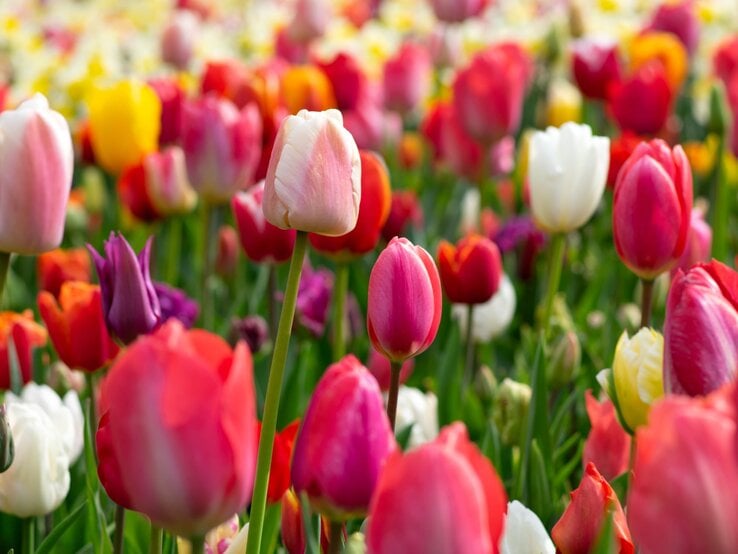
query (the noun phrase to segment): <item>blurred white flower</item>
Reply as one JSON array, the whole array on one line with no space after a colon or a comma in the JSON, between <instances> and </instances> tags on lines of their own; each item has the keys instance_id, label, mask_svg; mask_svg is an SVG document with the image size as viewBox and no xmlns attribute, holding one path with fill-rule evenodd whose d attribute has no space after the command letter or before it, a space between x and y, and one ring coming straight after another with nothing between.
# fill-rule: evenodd
<instances>
[{"instance_id":1,"label":"blurred white flower","mask_svg":"<svg viewBox=\"0 0 738 554\"><path fill-rule=\"evenodd\" d=\"M500 541L500 554L555 554L555 548L544 526L536 514L521 503L516 500L508 503L508 509L505 522L503 535Z\"/></svg>"},{"instance_id":2,"label":"blurred white flower","mask_svg":"<svg viewBox=\"0 0 738 554\"><path fill-rule=\"evenodd\" d=\"M498 290L487 303L474 305L473 314L473 333L475 342L484 343L501 334L508 326L514 317L516 306L516 293L511 281L507 275L503 273ZM460 324L462 336L466 337L466 328L468 305L454 304L452 308L452 315Z\"/></svg>"},{"instance_id":3,"label":"blurred white flower","mask_svg":"<svg viewBox=\"0 0 738 554\"><path fill-rule=\"evenodd\" d=\"M398 393L398 400L396 418L396 429L400 431L412 425L407 447L415 447L435 439L439 432L437 411L438 401L437 397L431 392L425 393L413 387L401 386Z\"/></svg>"}]
</instances>

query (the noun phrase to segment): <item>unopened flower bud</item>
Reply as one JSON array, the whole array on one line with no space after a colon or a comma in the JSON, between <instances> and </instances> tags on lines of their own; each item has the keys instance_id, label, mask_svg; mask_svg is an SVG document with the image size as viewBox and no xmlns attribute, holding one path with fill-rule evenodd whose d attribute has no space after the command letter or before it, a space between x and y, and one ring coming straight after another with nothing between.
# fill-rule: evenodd
<instances>
[{"instance_id":1,"label":"unopened flower bud","mask_svg":"<svg viewBox=\"0 0 738 554\"><path fill-rule=\"evenodd\" d=\"M484 402L491 401L494 397L495 392L498 386L498 383L496 377L488 365L482 365L479 369L475 376L475 389L480 399Z\"/></svg>"},{"instance_id":2,"label":"unopened flower bud","mask_svg":"<svg viewBox=\"0 0 738 554\"><path fill-rule=\"evenodd\" d=\"M519 443L527 415L532 393L531 386L505 378L499 386L497 390L492 416L499 431L503 443L511 446Z\"/></svg>"},{"instance_id":3,"label":"unopened flower bud","mask_svg":"<svg viewBox=\"0 0 738 554\"><path fill-rule=\"evenodd\" d=\"M560 387L570 382L575 376L581 361L581 345L577 334L573 331L565 331L554 344L550 355L549 372L548 378L551 385L555 387Z\"/></svg>"},{"instance_id":4,"label":"unopened flower bud","mask_svg":"<svg viewBox=\"0 0 738 554\"><path fill-rule=\"evenodd\" d=\"M252 315L242 319L234 318L231 323L231 341L234 345L239 340L245 340L254 355L260 352L264 346L269 340L269 329L265 319L257 315Z\"/></svg>"}]
</instances>

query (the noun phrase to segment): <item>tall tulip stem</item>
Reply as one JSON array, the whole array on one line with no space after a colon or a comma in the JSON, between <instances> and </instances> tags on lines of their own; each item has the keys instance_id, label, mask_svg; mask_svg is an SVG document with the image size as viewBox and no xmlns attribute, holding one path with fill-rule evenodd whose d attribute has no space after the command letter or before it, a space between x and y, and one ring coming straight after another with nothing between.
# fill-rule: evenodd
<instances>
[{"instance_id":1,"label":"tall tulip stem","mask_svg":"<svg viewBox=\"0 0 738 554\"><path fill-rule=\"evenodd\" d=\"M563 259L566 243L566 236L560 232L552 236L552 242L550 254L550 262L547 291L544 302L544 308L542 326L544 333L544 339L547 337L550 325L550 321L555 297L558 291L562 271Z\"/></svg>"},{"instance_id":2,"label":"tall tulip stem","mask_svg":"<svg viewBox=\"0 0 738 554\"><path fill-rule=\"evenodd\" d=\"M113 550L114 554L121 554L123 551L123 539L125 523L125 507L116 504L115 513L115 523L113 539Z\"/></svg>"},{"instance_id":3,"label":"tall tulip stem","mask_svg":"<svg viewBox=\"0 0 738 554\"><path fill-rule=\"evenodd\" d=\"M641 321L640 326L641 328L650 326L651 317L654 282L653 280L641 279L642 286L641 309Z\"/></svg>"},{"instance_id":4,"label":"tall tulip stem","mask_svg":"<svg viewBox=\"0 0 738 554\"><path fill-rule=\"evenodd\" d=\"M190 544L191 554L204 554L205 550L205 538L201 536L199 537L194 537L190 538Z\"/></svg>"},{"instance_id":5,"label":"tall tulip stem","mask_svg":"<svg viewBox=\"0 0 738 554\"><path fill-rule=\"evenodd\" d=\"M278 325L277 316L277 267L274 263L270 263L268 271L268 294L269 296L267 304L268 308L269 326L270 336L271 340L275 340Z\"/></svg>"},{"instance_id":6,"label":"tall tulip stem","mask_svg":"<svg viewBox=\"0 0 738 554\"><path fill-rule=\"evenodd\" d=\"M329 525L329 539L328 554L339 554L342 552L343 524L339 521L331 521Z\"/></svg>"},{"instance_id":7,"label":"tall tulip stem","mask_svg":"<svg viewBox=\"0 0 738 554\"><path fill-rule=\"evenodd\" d=\"M392 430L394 431L400 382L400 377L402 365L402 362L390 361L391 367L391 374L390 387L388 392L387 411L388 416Z\"/></svg>"},{"instance_id":8,"label":"tall tulip stem","mask_svg":"<svg viewBox=\"0 0 738 554\"><path fill-rule=\"evenodd\" d=\"M346 349L346 337L345 326L346 320L345 313L346 299L349 281L349 265L343 262L339 262L336 268L336 272L333 301L333 361L337 361L345 355Z\"/></svg>"},{"instance_id":9,"label":"tall tulip stem","mask_svg":"<svg viewBox=\"0 0 738 554\"><path fill-rule=\"evenodd\" d=\"M5 252L0 252L0 305L2 305L2 300L10 264L11 253Z\"/></svg>"},{"instance_id":10,"label":"tall tulip stem","mask_svg":"<svg viewBox=\"0 0 738 554\"><path fill-rule=\"evenodd\" d=\"M149 554L161 554L162 550L162 546L163 532L162 528L158 527L152 523L151 528L149 548Z\"/></svg>"},{"instance_id":11,"label":"tall tulip stem","mask_svg":"<svg viewBox=\"0 0 738 554\"><path fill-rule=\"evenodd\" d=\"M262 531L264 522L268 481L284 370L295 311L298 289L302 267L307 245L307 233L298 231L291 262L271 363L263 414L261 435L258 450L256 475L252 500L250 523L247 540L247 554L256 554L260 552Z\"/></svg>"},{"instance_id":12,"label":"tall tulip stem","mask_svg":"<svg viewBox=\"0 0 738 554\"><path fill-rule=\"evenodd\" d=\"M36 525L35 524L36 518L32 516L22 519L22 550L23 554L32 554L35 550Z\"/></svg>"},{"instance_id":13,"label":"tall tulip stem","mask_svg":"<svg viewBox=\"0 0 738 554\"><path fill-rule=\"evenodd\" d=\"M717 154L716 164L714 172L714 189L713 193L714 203L714 208L712 220L713 240L712 257L724 263L727 262L728 255L729 223L730 206L731 200L729 185L725 176L724 161L726 154L726 145L724 136L720 136Z\"/></svg>"},{"instance_id":14,"label":"tall tulip stem","mask_svg":"<svg viewBox=\"0 0 738 554\"><path fill-rule=\"evenodd\" d=\"M211 330L213 321L213 309L212 296L209 292L209 282L213 273L214 263L214 255L217 238L217 206L207 201L203 200L202 211L202 229L203 235L202 258L201 281L201 300L203 320L203 327Z\"/></svg>"},{"instance_id":15,"label":"tall tulip stem","mask_svg":"<svg viewBox=\"0 0 738 554\"><path fill-rule=\"evenodd\" d=\"M466 333L466 347L465 368L466 384L472 384L474 377L474 358L475 356L474 347L473 321L474 305L469 303L467 310Z\"/></svg>"}]
</instances>

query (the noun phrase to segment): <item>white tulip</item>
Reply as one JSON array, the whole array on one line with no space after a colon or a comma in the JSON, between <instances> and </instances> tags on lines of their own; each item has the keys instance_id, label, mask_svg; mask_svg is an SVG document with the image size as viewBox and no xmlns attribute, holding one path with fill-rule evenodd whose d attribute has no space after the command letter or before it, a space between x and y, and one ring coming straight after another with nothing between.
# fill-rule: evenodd
<instances>
[{"instance_id":1,"label":"white tulip","mask_svg":"<svg viewBox=\"0 0 738 554\"><path fill-rule=\"evenodd\" d=\"M436 438L439 432L437 410L438 400L434 393L425 393L413 387L401 386L398 392L398 397L396 417L396 429L402 430L412 426L407 446L411 448L431 441Z\"/></svg>"},{"instance_id":2,"label":"white tulip","mask_svg":"<svg viewBox=\"0 0 738 554\"><path fill-rule=\"evenodd\" d=\"M9 469L0 475L0 511L20 517L41 516L54 511L62 502L68 493L70 485L69 459L64 438L59 434L55 425L41 406L37 404L14 401L8 403L7 413L15 448L15 457Z\"/></svg>"},{"instance_id":3,"label":"white tulip","mask_svg":"<svg viewBox=\"0 0 738 554\"><path fill-rule=\"evenodd\" d=\"M503 535L500 541L500 554L555 554L555 548L544 526L536 514L521 503L516 500L508 503L508 509L505 522Z\"/></svg>"},{"instance_id":4,"label":"white tulip","mask_svg":"<svg viewBox=\"0 0 738 554\"><path fill-rule=\"evenodd\" d=\"M536 131L531 138L529 149L528 175L532 213L537 224L546 231L553 233L565 233L579 228L589 220L598 206L604 191L609 165L609 138L593 136L589 125L567 122L559 128L550 127L545 131Z\"/></svg>"},{"instance_id":5,"label":"white tulip","mask_svg":"<svg viewBox=\"0 0 738 554\"><path fill-rule=\"evenodd\" d=\"M489 301L474 306L472 317L473 321L473 333L475 342L484 343L501 334L508 326L514 317L516 306L516 296L514 286L507 275L503 273L498 290ZM460 324L462 336L466 337L466 330L468 305L455 303L452 307L452 315Z\"/></svg>"},{"instance_id":6,"label":"white tulip","mask_svg":"<svg viewBox=\"0 0 738 554\"><path fill-rule=\"evenodd\" d=\"M461 206L460 233L463 235L474 232L478 232L480 225L481 194L478 188L470 188L464 195L462 199Z\"/></svg>"}]
</instances>

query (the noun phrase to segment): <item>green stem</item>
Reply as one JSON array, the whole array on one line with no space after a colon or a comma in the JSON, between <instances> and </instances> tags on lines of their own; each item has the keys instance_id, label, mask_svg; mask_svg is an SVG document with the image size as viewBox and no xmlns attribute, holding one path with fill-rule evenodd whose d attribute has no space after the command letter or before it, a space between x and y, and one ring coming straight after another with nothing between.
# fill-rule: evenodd
<instances>
[{"instance_id":1,"label":"green stem","mask_svg":"<svg viewBox=\"0 0 738 554\"><path fill-rule=\"evenodd\" d=\"M273 446L284 370L289 344L296 304L299 281L307 244L307 233L298 231L291 262L276 339L275 340L265 400L261 434L258 450L256 474L251 510L250 524L247 540L247 554L256 554L260 551L266 504L266 497Z\"/></svg>"},{"instance_id":2,"label":"green stem","mask_svg":"<svg viewBox=\"0 0 738 554\"><path fill-rule=\"evenodd\" d=\"M95 398L95 389L94 374L86 372L85 374L87 385L88 393L90 401L90 411L89 409L90 425L94 435L97 430L97 410Z\"/></svg>"},{"instance_id":3,"label":"green stem","mask_svg":"<svg viewBox=\"0 0 738 554\"><path fill-rule=\"evenodd\" d=\"M35 550L35 541L36 533L35 522L36 520L33 516L22 519L22 550L23 554L32 554Z\"/></svg>"},{"instance_id":4,"label":"green stem","mask_svg":"<svg viewBox=\"0 0 738 554\"><path fill-rule=\"evenodd\" d=\"M268 267L268 310L269 322L270 338L273 342L276 336L278 323L277 314L277 301L276 297L277 291L277 266L271 262Z\"/></svg>"},{"instance_id":5,"label":"green stem","mask_svg":"<svg viewBox=\"0 0 738 554\"><path fill-rule=\"evenodd\" d=\"M190 538L191 554L204 554L205 550L205 539L203 535L199 537L194 537Z\"/></svg>"},{"instance_id":6,"label":"green stem","mask_svg":"<svg viewBox=\"0 0 738 554\"><path fill-rule=\"evenodd\" d=\"M5 252L0 252L0 305L3 304L2 300L10 265L11 253Z\"/></svg>"},{"instance_id":7,"label":"green stem","mask_svg":"<svg viewBox=\"0 0 738 554\"><path fill-rule=\"evenodd\" d=\"M388 393L387 411L392 430L394 431L396 418L397 404L399 391L402 362L390 361L391 367L391 374L390 387Z\"/></svg>"},{"instance_id":8,"label":"green stem","mask_svg":"<svg viewBox=\"0 0 738 554\"><path fill-rule=\"evenodd\" d=\"M179 273L182 236L183 231L181 217L171 217L167 223L167 241L166 245L167 251L165 258L165 265L164 278L165 282L173 286L177 286Z\"/></svg>"},{"instance_id":9,"label":"green stem","mask_svg":"<svg viewBox=\"0 0 738 554\"><path fill-rule=\"evenodd\" d=\"M641 321L640 326L641 328L650 326L652 308L652 304L654 281L652 280L641 279L642 287L641 310Z\"/></svg>"},{"instance_id":10,"label":"green stem","mask_svg":"<svg viewBox=\"0 0 738 554\"><path fill-rule=\"evenodd\" d=\"M331 521L329 525L329 535L328 554L338 554L342 553L343 525L340 521Z\"/></svg>"},{"instance_id":11,"label":"green stem","mask_svg":"<svg viewBox=\"0 0 738 554\"><path fill-rule=\"evenodd\" d=\"M714 258L722 262L727 262L728 254L728 238L729 228L730 200L730 192L728 184L724 174L725 144L725 138L721 135L719 141L716 164L714 175L714 207L712 223L713 237L713 243L712 254Z\"/></svg>"},{"instance_id":12,"label":"green stem","mask_svg":"<svg viewBox=\"0 0 738 554\"><path fill-rule=\"evenodd\" d=\"M632 482L633 477L633 473L636 456L637 448L637 441L636 436L634 433L631 438L627 478L626 499L628 498Z\"/></svg>"},{"instance_id":13,"label":"green stem","mask_svg":"<svg viewBox=\"0 0 738 554\"><path fill-rule=\"evenodd\" d=\"M149 548L149 554L161 554L162 550L162 546L163 532L162 528L158 527L152 523L151 528Z\"/></svg>"},{"instance_id":14,"label":"green stem","mask_svg":"<svg viewBox=\"0 0 738 554\"><path fill-rule=\"evenodd\" d=\"M542 326L544 333L544 339L548 335L554 300L559 287L562 270L564 252L566 244L566 235L559 233L553 235L550 256L549 279L544 304L544 308Z\"/></svg>"},{"instance_id":15,"label":"green stem","mask_svg":"<svg viewBox=\"0 0 738 554\"><path fill-rule=\"evenodd\" d=\"M113 550L114 554L121 554L123 551L123 541L125 522L125 508L119 505L116 505L115 514L115 523L113 539Z\"/></svg>"},{"instance_id":16,"label":"green stem","mask_svg":"<svg viewBox=\"0 0 738 554\"><path fill-rule=\"evenodd\" d=\"M467 312L466 333L466 350L465 371L466 381L467 385L471 385L473 381L475 369L474 366L474 346L473 319L473 313L474 305L469 303Z\"/></svg>"},{"instance_id":17,"label":"green stem","mask_svg":"<svg viewBox=\"0 0 738 554\"><path fill-rule=\"evenodd\" d=\"M343 262L338 262L336 269L333 303L333 361L337 361L345 355L346 349L346 343L345 322L346 324L345 310L349 279L349 265Z\"/></svg>"},{"instance_id":18,"label":"green stem","mask_svg":"<svg viewBox=\"0 0 738 554\"><path fill-rule=\"evenodd\" d=\"M203 235L202 258L201 285L201 301L203 321L204 328L211 329L213 320L213 299L209 289L209 282L213 273L214 263L214 250L217 239L217 220L216 213L217 207L209 202L203 200L202 213L202 229Z\"/></svg>"}]
</instances>

